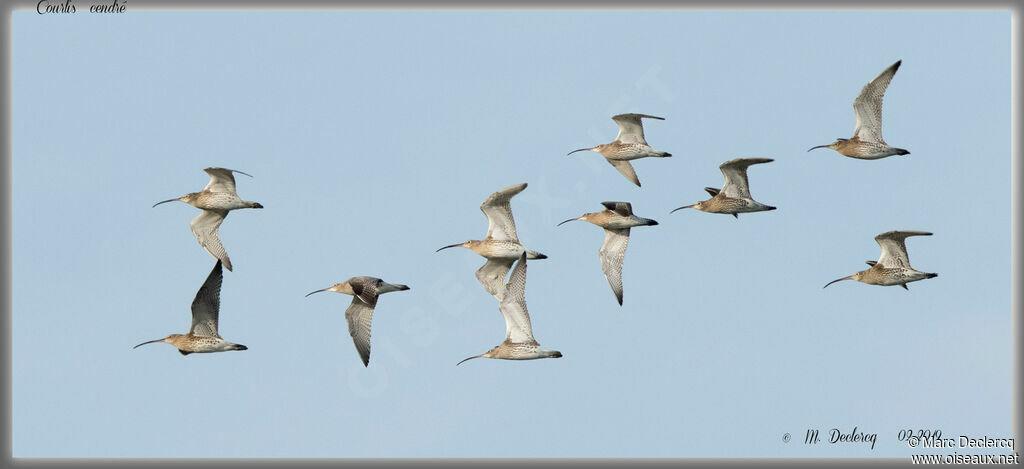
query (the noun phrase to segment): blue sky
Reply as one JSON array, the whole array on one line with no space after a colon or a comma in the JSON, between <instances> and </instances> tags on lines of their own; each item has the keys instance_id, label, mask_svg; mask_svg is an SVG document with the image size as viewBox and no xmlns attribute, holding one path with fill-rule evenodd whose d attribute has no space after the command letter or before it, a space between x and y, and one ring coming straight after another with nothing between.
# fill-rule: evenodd
<instances>
[{"instance_id":1,"label":"blue sky","mask_svg":"<svg viewBox=\"0 0 1024 469\"><path fill-rule=\"evenodd\" d=\"M132 11L119 15L14 13L12 22L13 456L28 457L905 457L913 452L896 438L901 429L941 429L944 435L1011 436L1010 12L485 11ZM487 233L479 205L491 192L524 181L530 186L511 201L521 241L551 258L530 262L526 295L538 342L565 355L558 360L456 362L500 344L505 330L496 303L472 275L484 259L466 250L433 251ZM150 205L206 186L208 165L239 169L238 194L267 208L232 212L219 231L235 269L224 274L220 335L250 350L183 357L163 343L132 350L134 344L188 330L190 301L215 262L187 229L198 210L185 204ZM864 162L810 147L853 135L853 98L869 80L900 58L904 61L885 95L884 137L911 155ZM630 201L636 214L661 224L634 229L624 264L624 305L619 307L601 272L597 252L604 234L590 223L555 224L598 209L605 200ZM880 254L873 236L895 228L934 232L907 242L913 266L940 276L902 288L827 282L860 270ZM380 298L374 318L370 367L364 369L350 340L343 313L351 297L333 294L302 296L361 274L412 287ZM740 156L776 159L749 169L752 195L779 210L738 217L671 209L705 199L704 186L721 187L720 163ZM615 139L613 115L626 111L666 117L644 124L648 142L674 157L633 161L643 187L638 189L594 153L565 153ZM802 444L807 428L853 430L878 434L878 444Z\"/></svg>"}]
</instances>

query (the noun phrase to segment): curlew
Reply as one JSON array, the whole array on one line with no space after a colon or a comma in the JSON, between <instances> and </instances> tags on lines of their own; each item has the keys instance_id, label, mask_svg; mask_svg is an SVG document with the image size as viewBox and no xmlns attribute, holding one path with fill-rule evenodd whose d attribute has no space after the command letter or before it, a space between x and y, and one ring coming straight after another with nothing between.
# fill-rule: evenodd
<instances>
[{"instance_id":1,"label":"curlew","mask_svg":"<svg viewBox=\"0 0 1024 469\"><path fill-rule=\"evenodd\" d=\"M398 284L390 284L378 278L366 276L359 276L327 288L311 292L306 297L318 292L331 291L352 295L353 299L345 314L352 339L364 365L368 367L370 352L370 337L372 316L379 295L389 292L409 290L409 286Z\"/></svg>"},{"instance_id":2,"label":"curlew","mask_svg":"<svg viewBox=\"0 0 1024 469\"><path fill-rule=\"evenodd\" d=\"M762 158L741 158L728 161L720 165L719 167L725 178L722 190L705 186L705 191L712 195L712 199L673 209L670 213L687 208L694 208L705 212L731 214L738 219L738 213L743 213L774 210L777 208L753 200L750 194L747 173L747 168L751 165L772 162L774 159Z\"/></svg>"},{"instance_id":3,"label":"curlew","mask_svg":"<svg viewBox=\"0 0 1024 469\"><path fill-rule=\"evenodd\" d=\"M853 136L849 139L839 138L831 144L812 147L808 151L818 148L830 148L845 156L861 159L878 159L894 155L906 155L911 153L904 149L889 146L882 137L882 104L885 91L897 70L901 64L901 60L894 63L866 85L855 99L853 104L856 117L856 124Z\"/></svg>"},{"instance_id":4,"label":"curlew","mask_svg":"<svg viewBox=\"0 0 1024 469\"><path fill-rule=\"evenodd\" d=\"M607 209L601 212L587 213L579 217L563 221L559 225L576 220L584 220L601 227L605 230L605 239L599 251L603 272L621 307L623 301L622 272L622 265L629 238L630 228L637 226L652 226L658 224L655 220L634 216L629 202L601 202Z\"/></svg>"},{"instance_id":5,"label":"curlew","mask_svg":"<svg viewBox=\"0 0 1024 469\"><path fill-rule=\"evenodd\" d=\"M210 167L203 170L210 175L210 182L202 191L188 194L156 203L153 207L167 202L180 201L184 202L204 211L190 222L190 227L199 244L203 247L215 258L221 261L227 270L232 271L232 264L218 236L218 229L230 210L246 208L264 208L260 203L243 200L236 193L233 171L252 177L244 172L230 169Z\"/></svg>"},{"instance_id":6,"label":"curlew","mask_svg":"<svg viewBox=\"0 0 1024 469\"><path fill-rule=\"evenodd\" d=\"M501 344L482 354L470 357L460 361L457 365L474 358L484 358L518 360L526 360L546 358L558 358L562 357L561 351L539 350L539 344L534 338L525 299L526 272L527 266L527 255L524 251L520 256L510 276L507 284L503 286L503 292L499 305L499 309L505 321L506 327L506 338Z\"/></svg>"},{"instance_id":7,"label":"curlew","mask_svg":"<svg viewBox=\"0 0 1024 469\"><path fill-rule=\"evenodd\" d=\"M474 273L487 292L500 301L506 275L515 261L525 251L529 259L544 259L548 257L541 253L526 249L521 245L516 232L515 222L510 207L510 199L528 186L524 183L505 188L490 195L480 206L488 221L488 231L484 240L471 240L442 247L434 252L453 247L464 247L487 259L483 266Z\"/></svg>"},{"instance_id":8,"label":"curlew","mask_svg":"<svg viewBox=\"0 0 1024 469\"><path fill-rule=\"evenodd\" d=\"M670 153L654 150L645 140L641 118L649 118L663 120L665 118L642 114L620 114L612 117L620 129L615 141L589 148L585 148L572 151L568 155L581 151L593 151L601 154L620 173L639 187L641 184L629 160L647 157L672 157Z\"/></svg>"},{"instance_id":9,"label":"curlew","mask_svg":"<svg viewBox=\"0 0 1024 469\"><path fill-rule=\"evenodd\" d=\"M828 283L825 287L842 280L856 280L868 284L886 286L899 285L908 290L906 283L920 280L937 277L937 273L926 273L915 270L910 265L905 243L905 239L910 236L932 236L931 232L915 231L890 231L878 235L874 238L881 248L881 255L878 261L866 261L870 268Z\"/></svg>"},{"instance_id":10,"label":"curlew","mask_svg":"<svg viewBox=\"0 0 1024 469\"><path fill-rule=\"evenodd\" d=\"M162 339L153 340L138 344L134 348L151 343L162 342L174 345L183 356L192 353L207 353L237 350L247 350L246 346L225 341L218 335L218 322L220 303L220 291L223 277L221 263L218 259L213 269L197 293L191 305L192 323L189 332L185 334L171 334Z\"/></svg>"}]
</instances>

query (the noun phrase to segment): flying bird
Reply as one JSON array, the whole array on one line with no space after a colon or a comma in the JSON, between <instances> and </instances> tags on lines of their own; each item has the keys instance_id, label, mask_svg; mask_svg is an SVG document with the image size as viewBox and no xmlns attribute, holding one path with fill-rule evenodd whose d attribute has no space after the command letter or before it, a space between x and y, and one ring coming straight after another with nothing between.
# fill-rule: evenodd
<instances>
[{"instance_id":1,"label":"flying bird","mask_svg":"<svg viewBox=\"0 0 1024 469\"><path fill-rule=\"evenodd\" d=\"M629 160L647 157L672 157L670 153L653 149L645 140L641 118L664 120L664 118L650 115L629 113L616 115L612 117L620 129L615 141L589 148L585 148L572 151L568 154L583 151L593 151L599 153L624 176L639 187L641 184Z\"/></svg>"},{"instance_id":2,"label":"flying bird","mask_svg":"<svg viewBox=\"0 0 1024 469\"><path fill-rule=\"evenodd\" d=\"M603 272L620 306L623 302L622 265L629 238L630 228L637 226L653 226L659 224L655 220L634 216L629 202L601 202L607 209L600 212L588 213L576 218L572 218L559 223L559 226L570 221L579 220L587 221L605 229L605 238L599 252Z\"/></svg>"},{"instance_id":3,"label":"flying bird","mask_svg":"<svg viewBox=\"0 0 1024 469\"><path fill-rule=\"evenodd\" d=\"M845 156L861 159L878 159L894 155L906 155L911 153L904 149L889 146L882 137L882 104L884 94L891 80L901 64L901 59L889 67L866 85L855 99L853 104L856 116L856 124L853 136L849 139L839 138L831 144L812 147L808 151L818 148L830 148Z\"/></svg>"},{"instance_id":4,"label":"flying bird","mask_svg":"<svg viewBox=\"0 0 1024 469\"><path fill-rule=\"evenodd\" d=\"M480 206L488 221L488 231L484 240L471 240L442 247L434 252L453 247L464 247L487 259L483 266L474 273L486 291L500 301L505 278L516 259L525 251L529 259L546 259L547 255L526 249L521 245L516 232L515 222L510 207L510 199L528 187L526 183L507 187L490 195Z\"/></svg>"},{"instance_id":5,"label":"flying bird","mask_svg":"<svg viewBox=\"0 0 1024 469\"><path fill-rule=\"evenodd\" d=\"M345 314L352 339L364 365L368 367L370 352L370 337L372 316L379 295L389 292L409 290L409 286L398 284L390 284L378 278L366 276L352 277L343 283L339 283L327 288L311 292L306 297L319 292L330 291L352 295L353 299Z\"/></svg>"},{"instance_id":6,"label":"flying bird","mask_svg":"<svg viewBox=\"0 0 1024 469\"><path fill-rule=\"evenodd\" d=\"M222 262L218 260L213 269L197 293L191 305L192 323L189 332L185 334L171 334L162 339L153 340L138 344L134 348L151 343L162 342L174 345L183 356L192 353L207 353L237 350L247 350L246 346L225 341L218 335L218 321L220 305L220 292L222 281Z\"/></svg>"},{"instance_id":7,"label":"flying bird","mask_svg":"<svg viewBox=\"0 0 1024 469\"><path fill-rule=\"evenodd\" d=\"M870 268L828 283L825 287L842 280L856 280L868 284L886 286L898 285L908 290L906 283L937 277L937 273L926 273L915 270L910 265L905 243L906 238L912 236L932 236L931 232L915 231L890 231L878 235L874 238L881 248L881 255L878 261L866 261Z\"/></svg>"},{"instance_id":8,"label":"flying bird","mask_svg":"<svg viewBox=\"0 0 1024 469\"><path fill-rule=\"evenodd\" d=\"M457 365L474 358L484 358L518 360L526 360L546 358L559 358L563 356L560 351L543 350L539 349L539 344L534 338L525 299L525 293L527 262L528 255L524 252L519 258L509 278L508 282L503 288L502 298L499 303L499 309L505 321L506 327L506 338L501 344L482 354L470 357L460 361Z\"/></svg>"},{"instance_id":9,"label":"flying bird","mask_svg":"<svg viewBox=\"0 0 1024 469\"><path fill-rule=\"evenodd\" d=\"M774 159L762 158L741 158L728 161L718 166L726 179L721 190L705 186L705 191L712 195L711 199L675 209L670 213L687 208L694 208L705 212L731 214L737 218L739 213L775 210L776 207L763 204L753 200L750 194L747 173L747 168L751 165L772 162Z\"/></svg>"},{"instance_id":10,"label":"flying bird","mask_svg":"<svg viewBox=\"0 0 1024 469\"><path fill-rule=\"evenodd\" d=\"M159 202L152 207L168 202L179 201L184 202L204 211L190 222L190 227L199 244L203 247L216 259L220 260L229 271L233 269L230 260L218 236L218 229L230 210L246 208L264 208L261 204L241 199L236 192L233 171L252 177L244 172L230 169L210 167L203 170L210 175L210 182L202 191L186 194L180 197Z\"/></svg>"}]
</instances>

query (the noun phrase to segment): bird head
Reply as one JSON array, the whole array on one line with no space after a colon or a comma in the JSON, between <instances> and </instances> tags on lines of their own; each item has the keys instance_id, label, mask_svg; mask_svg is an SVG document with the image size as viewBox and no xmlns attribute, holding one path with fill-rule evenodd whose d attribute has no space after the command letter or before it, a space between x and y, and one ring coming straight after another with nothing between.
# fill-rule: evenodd
<instances>
[{"instance_id":1,"label":"bird head","mask_svg":"<svg viewBox=\"0 0 1024 469\"><path fill-rule=\"evenodd\" d=\"M840 145L849 139L837 138L836 141L830 144L824 145L815 146L809 149L808 152L814 149L821 148L830 148L834 150L838 151Z\"/></svg>"},{"instance_id":2,"label":"bird head","mask_svg":"<svg viewBox=\"0 0 1024 469\"><path fill-rule=\"evenodd\" d=\"M326 291L330 291L352 295L355 293L348 281L345 282L336 284L330 287L323 289L314 291L309 293L305 296L307 297L315 293Z\"/></svg>"},{"instance_id":3,"label":"bird head","mask_svg":"<svg viewBox=\"0 0 1024 469\"><path fill-rule=\"evenodd\" d=\"M555 226L561 226L561 225L571 221L581 220L584 221L589 221L588 218L589 217L593 215L593 213L585 213L579 217L567 219L567 220L561 222L557 225Z\"/></svg>"},{"instance_id":4,"label":"bird head","mask_svg":"<svg viewBox=\"0 0 1024 469\"><path fill-rule=\"evenodd\" d=\"M442 247L435 251L435 253L448 248L457 247L464 247L472 250L476 246L480 244L480 241L476 240L468 240L462 243L458 243Z\"/></svg>"},{"instance_id":5,"label":"bird head","mask_svg":"<svg viewBox=\"0 0 1024 469\"><path fill-rule=\"evenodd\" d=\"M132 348L134 349L146 344L161 342L168 343L174 345L185 335L179 334L171 334L166 337L162 339L151 340L139 344Z\"/></svg>"},{"instance_id":6,"label":"bird head","mask_svg":"<svg viewBox=\"0 0 1024 469\"><path fill-rule=\"evenodd\" d=\"M578 149L570 152L566 155L570 155L577 152L584 151L594 151L600 153L602 149L606 147L608 145L606 144L601 144L603 145L598 145L594 147Z\"/></svg>"}]
</instances>

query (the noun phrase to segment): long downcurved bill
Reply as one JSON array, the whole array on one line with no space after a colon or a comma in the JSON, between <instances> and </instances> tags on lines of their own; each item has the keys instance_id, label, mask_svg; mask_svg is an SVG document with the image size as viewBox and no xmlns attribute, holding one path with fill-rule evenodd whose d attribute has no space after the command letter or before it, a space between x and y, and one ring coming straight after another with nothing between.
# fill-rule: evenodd
<instances>
[{"instance_id":1,"label":"long downcurved bill","mask_svg":"<svg viewBox=\"0 0 1024 469\"><path fill-rule=\"evenodd\" d=\"M180 200L180 198L173 198L175 199L170 199L159 202L153 205L153 207L154 207L161 204L169 202L176 201Z\"/></svg>"},{"instance_id":2,"label":"long downcurved bill","mask_svg":"<svg viewBox=\"0 0 1024 469\"><path fill-rule=\"evenodd\" d=\"M327 288L318 290L308 293L308 294L304 296L307 297L315 293L331 290L329 289L333 287L329 287Z\"/></svg>"},{"instance_id":3,"label":"long downcurved bill","mask_svg":"<svg viewBox=\"0 0 1024 469\"><path fill-rule=\"evenodd\" d=\"M580 220L583 217L575 217L577 218L572 218L564 221L560 223L557 225L555 226L560 226L565 223L572 221Z\"/></svg>"},{"instance_id":4,"label":"long downcurved bill","mask_svg":"<svg viewBox=\"0 0 1024 469\"><path fill-rule=\"evenodd\" d=\"M157 340L153 340L145 342L144 342L133 347L133 349L137 348L143 345L149 344L151 343L162 342L165 340L163 339L155 339Z\"/></svg>"},{"instance_id":5,"label":"long downcurved bill","mask_svg":"<svg viewBox=\"0 0 1024 469\"><path fill-rule=\"evenodd\" d=\"M694 207L695 204L691 204L691 205L680 207L673 210L669 213L673 213L676 211L683 209L690 208Z\"/></svg>"},{"instance_id":6,"label":"long downcurved bill","mask_svg":"<svg viewBox=\"0 0 1024 469\"><path fill-rule=\"evenodd\" d=\"M824 288L830 285L839 281L847 280L851 280L853 279L852 275L850 276L844 277L830 282L823 287Z\"/></svg>"},{"instance_id":7,"label":"long downcurved bill","mask_svg":"<svg viewBox=\"0 0 1024 469\"><path fill-rule=\"evenodd\" d=\"M464 362L475 358L479 358L483 356L485 354L481 354L481 355L472 356L462 360L463 361L458 362L456 366L457 366Z\"/></svg>"},{"instance_id":8,"label":"long downcurved bill","mask_svg":"<svg viewBox=\"0 0 1024 469\"><path fill-rule=\"evenodd\" d=\"M821 148L827 148L831 146L830 144L826 145L823 145L815 146L809 149L808 152L814 149Z\"/></svg>"},{"instance_id":9,"label":"long downcurved bill","mask_svg":"<svg viewBox=\"0 0 1024 469\"><path fill-rule=\"evenodd\" d=\"M567 156L577 152L584 151L590 151L594 148L592 147L590 148L584 148L572 151L567 154Z\"/></svg>"},{"instance_id":10,"label":"long downcurved bill","mask_svg":"<svg viewBox=\"0 0 1024 469\"><path fill-rule=\"evenodd\" d=\"M454 247L460 247L464 245L466 243L456 243L458 244L454 244L442 247L435 251L435 252L439 252L441 250Z\"/></svg>"}]
</instances>

